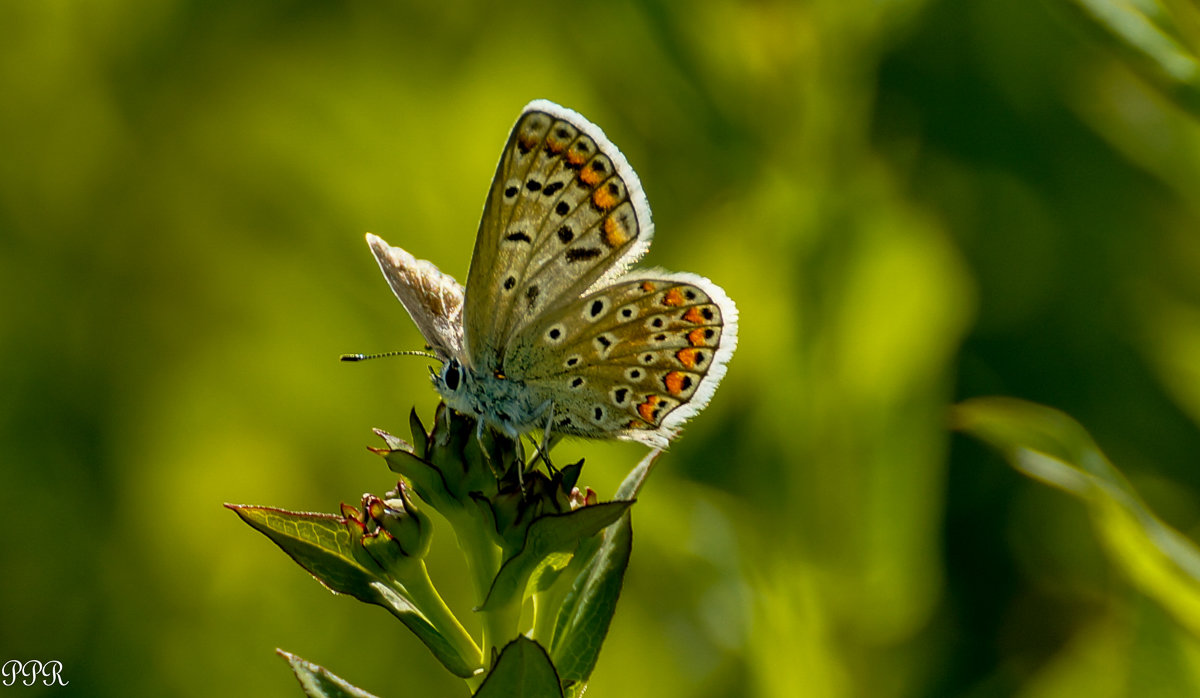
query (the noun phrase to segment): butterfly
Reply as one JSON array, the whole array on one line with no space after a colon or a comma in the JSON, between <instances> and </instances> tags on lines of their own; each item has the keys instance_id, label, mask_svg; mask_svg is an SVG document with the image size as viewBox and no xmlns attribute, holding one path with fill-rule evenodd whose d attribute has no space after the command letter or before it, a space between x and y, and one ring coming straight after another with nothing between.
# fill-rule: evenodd
<instances>
[{"instance_id":1,"label":"butterfly","mask_svg":"<svg viewBox=\"0 0 1200 698\"><path fill-rule=\"evenodd\" d=\"M737 345L738 309L720 287L691 273L629 269L647 250L654 234L650 208L638 177L623 156L599 128L576 112L543 99L524 107L505 145L485 203L465 287L433 265L369 233L366 239L388 283L421 332L431 353L444 364L433 376L434 387L449 407L514 438L542 429L546 435L629 440L661 448L677 435L681 425L708 404Z\"/></svg>"}]
</instances>

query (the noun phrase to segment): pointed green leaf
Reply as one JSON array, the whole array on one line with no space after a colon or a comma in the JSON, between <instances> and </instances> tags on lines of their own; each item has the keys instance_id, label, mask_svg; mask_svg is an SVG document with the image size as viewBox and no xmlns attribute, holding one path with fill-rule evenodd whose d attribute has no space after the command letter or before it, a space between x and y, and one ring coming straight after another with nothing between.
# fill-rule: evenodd
<instances>
[{"instance_id":1,"label":"pointed green leaf","mask_svg":"<svg viewBox=\"0 0 1200 698\"><path fill-rule=\"evenodd\" d=\"M618 488L614 499L619 501L632 500L636 498L649 475L656 461L662 454L664 450L656 448L646 455L629 473Z\"/></svg>"},{"instance_id":2,"label":"pointed green leaf","mask_svg":"<svg viewBox=\"0 0 1200 698\"><path fill-rule=\"evenodd\" d=\"M547 591L542 604L549 611L544 618L539 616L534 637L552 640L552 652L568 653L577 657L571 670L573 679L584 681L591 672L615 608L616 598L619 594L630 550L620 546L621 537L631 541L628 514L605 530L604 536L594 536L583 540L571 558L567 567L556 575L545 575L546 579L535 579L538 591ZM664 452L654 448L630 472L619 487L616 496L618 500L633 499L640 491L657 460ZM582 637L573 634L581 630L595 639L594 647L586 648L581 645L568 646L569 642L587 642ZM606 559L593 560L603 545Z\"/></svg>"},{"instance_id":3,"label":"pointed green leaf","mask_svg":"<svg viewBox=\"0 0 1200 698\"><path fill-rule=\"evenodd\" d=\"M423 500L428 503L435 509L444 513L446 509L456 506L455 501L447 485L444 475L437 467L406 450L392 450L383 454L390 470L408 479L414 492Z\"/></svg>"},{"instance_id":4,"label":"pointed green leaf","mask_svg":"<svg viewBox=\"0 0 1200 698\"><path fill-rule=\"evenodd\" d=\"M493 669L475 694L475 698L563 698L558 676L545 650L537 643L523 636L519 636L503 648Z\"/></svg>"},{"instance_id":5,"label":"pointed green leaf","mask_svg":"<svg viewBox=\"0 0 1200 698\"><path fill-rule=\"evenodd\" d=\"M564 514L544 515L533 522L528 528L522 549L504 562L495 578L487 598L480 610L487 611L503 607L521 600L530 577L546 557L552 553L573 551L581 540L594 535L617 520L634 503L631 501L616 501L587 506Z\"/></svg>"},{"instance_id":6,"label":"pointed green leaf","mask_svg":"<svg viewBox=\"0 0 1200 698\"><path fill-rule=\"evenodd\" d=\"M409 628L448 670L461 677L471 676L477 669L476 662L466 660L428 620L411 600L402 595L381 568L367 568L363 562L372 560L343 518L327 514L292 512L274 508L239 505L226 505L250 525L264 534L331 591L352 596L362 601L384 607Z\"/></svg>"},{"instance_id":7,"label":"pointed green leaf","mask_svg":"<svg viewBox=\"0 0 1200 698\"><path fill-rule=\"evenodd\" d=\"M595 666L603 642L613 617L632 549L631 513L627 511L617 523L606 529L598 549L575 579L559 611L551 647L553 661L563 681L586 682Z\"/></svg>"},{"instance_id":8,"label":"pointed green leaf","mask_svg":"<svg viewBox=\"0 0 1200 698\"><path fill-rule=\"evenodd\" d=\"M414 452L418 457L423 458L428 455L429 434L425 429L418 415L415 407L413 407L410 413L410 429L413 440Z\"/></svg>"},{"instance_id":9,"label":"pointed green leaf","mask_svg":"<svg viewBox=\"0 0 1200 698\"><path fill-rule=\"evenodd\" d=\"M402 439L393 435L386 431L378 428L374 428L373 432L384 440L389 450L393 450L404 451L410 453L414 453L415 447Z\"/></svg>"},{"instance_id":10,"label":"pointed green leaf","mask_svg":"<svg viewBox=\"0 0 1200 698\"><path fill-rule=\"evenodd\" d=\"M270 539L296 562L332 591L350 595L367 602L374 602L375 593L370 590L370 583L375 581L378 570L369 569L359 562L355 549L361 547L342 517L327 514L295 512L269 507L226 504L244 521Z\"/></svg>"},{"instance_id":11,"label":"pointed green leaf","mask_svg":"<svg viewBox=\"0 0 1200 698\"><path fill-rule=\"evenodd\" d=\"M1089 505L1092 521L1109 556L1143 592L1155 600L1192 632L1200 636L1200 551L1194 543L1159 520L1141 500L1120 472L1108 461L1085 430L1065 414L1043 406L1013 399L985 398L968 401L954 408L955 427L988 443L1000 450L1014 467L1028 475L1077 496Z\"/></svg>"},{"instance_id":12,"label":"pointed green leaf","mask_svg":"<svg viewBox=\"0 0 1200 698\"><path fill-rule=\"evenodd\" d=\"M278 654L287 660L306 695L312 698L377 698L373 695L354 686L320 666L282 650L275 650Z\"/></svg>"}]
</instances>

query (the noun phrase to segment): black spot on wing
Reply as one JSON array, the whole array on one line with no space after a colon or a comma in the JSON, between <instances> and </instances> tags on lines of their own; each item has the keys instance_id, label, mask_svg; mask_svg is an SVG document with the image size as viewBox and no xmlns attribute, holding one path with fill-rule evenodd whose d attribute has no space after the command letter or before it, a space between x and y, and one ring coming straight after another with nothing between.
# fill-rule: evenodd
<instances>
[{"instance_id":1,"label":"black spot on wing","mask_svg":"<svg viewBox=\"0 0 1200 698\"><path fill-rule=\"evenodd\" d=\"M567 250L566 254L566 258L569 263L591 260L601 255L602 251L597 248L576 248Z\"/></svg>"}]
</instances>

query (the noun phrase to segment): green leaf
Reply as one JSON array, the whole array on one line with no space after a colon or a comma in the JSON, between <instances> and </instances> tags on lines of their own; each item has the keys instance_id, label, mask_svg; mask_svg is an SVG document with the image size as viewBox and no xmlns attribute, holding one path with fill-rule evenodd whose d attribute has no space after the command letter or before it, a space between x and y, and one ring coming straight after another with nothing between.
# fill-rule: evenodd
<instances>
[{"instance_id":1,"label":"green leaf","mask_svg":"<svg viewBox=\"0 0 1200 698\"><path fill-rule=\"evenodd\" d=\"M493 669L475 694L475 698L564 698L555 668L545 650L537 643L523 636L519 636L503 648Z\"/></svg>"},{"instance_id":2,"label":"green leaf","mask_svg":"<svg viewBox=\"0 0 1200 698\"><path fill-rule=\"evenodd\" d=\"M268 507L226 504L245 522L269 538L296 562L332 591L353 596L363 601L374 602L376 595L371 589L371 583L377 579L377 570L367 569L355 554L361 546L343 518L329 514L294 512Z\"/></svg>"},{"instance_id":3,"label":"green leaf","mask_svg":"<svg viewBox=\"0 0 1200 698\"><path fill-rule=\"evenodd\" d=\"M627 511L618 522L605 530L602 542L575 579L560 608L551 645L551 654L563 680L583 683L587 681L596 664L602 644L610 625L622 587L632 548L631 513Z\"/></svg>"},{"instance_id":4,"label":"green leaf","mask_svg":"<svg viewBox=\"0 0 1200 698\"><path fill-rule=\"evenodd\" d=\"M411 434L413 439L413 451L417 457L424 458L428 456L429 435L422 424L415 407L410 410L410 418L409 418Z\"/></svg>"},{"instance_id":5,"label":"green leaf","mask_svg":"<svg viewBox=\"0 0 1200 698\"><path fill-rule=\"evenodd\" d=\"M282 650L275 650L278 654L287 660L306 695L312 698L377 698L373 695L354 686L320 666Z\"/></svg>"},{"instance_id":6,"label":"green leaf","mask_svg":"<svg viewBox=\"0 0 1200 698\"><path fill-rule=\"evenodd\" d=\"M1169 96L1196 115L1200 115L1200 62L1197 58L1195 46L1189 47L1180 26L1167 6L1159 0L1067 0L1069 6L1089 24L1099 30L1124 57L1131 67Z\"/></svg>"},{"instance_id":7,"label":"green leaf","mask_svg":"<svg viewBox=\"0 0 1200 698\"><path fill-rule=\"evenodd\" d=\"M449 489L444 475L438 468L409 451L403 450L391 450L383 454L390 470L408 479L414 492L423 500L442 513L456 506L456 501Z\"/></svg>"},{"instance_id":8,"label":"green leaf","mask_svg":"<svg viewBox=\"0 0 1200 698\"><path fill-rule=\"evenodd\" d=\"M386 442L388 450L403 451L410 453L414 453L415 447L402 439L393 435L386 431L375 427L372 431Z\"/></svg>"},{"instance_id":9,"label":"green leaf","mask_svg":"<svg viewBox=\"0 0 1200 698\"><path fill-rule=\"evenodd\" d=\"M568 567L574 556L568 553L551 553L538 566L532 575L527 590L527 594L544 591L552 587Z\"/></svg>"},{"instance_id":10,"label":"green leaf","mask_svg":"<svg viewBox=\"0 0 1200 698\"><path fill-rule=\"evenodd\" d=\"M617 501L582 507L565 514L544 515L535 520L528 528L522 548L503 563L496 576L486 599L480 610L485 612L504 607L521 600L530 577L546 557L552 553L573 551L581 540L594 535L617 520L632 505L633 501Z\"/></svg>"},{"instance_id":11,"label":"green leaf","mask_svg":"<svg viewBox=\"0 0 1200 698\"><path fill-rule=\"evenodd\" d=\"M478 668L477 663L464 658L444 636L435 628L412 600L408 598L381 569L369 569L359 561L371 559L352 530L353 522L328 514L292 512L274 508L239 505L226 505L250 525L265 535L331 591L352 596L364 602L382 606L408 627L449 671L463 678L473 675Z\"/></svg>"},{"instance_id":12,"label":"green leaf","mask_svg":"<svg viewBox=\"0 0 1200 698\"><path fill-rule=\"evenodd\" d=\"M1144 504L1118 470L1104 456L1084 428L1063 413L1040 405L1007 398L981 398L965 402L953 409L955 427L998 448L1015 468L1034 478L1075 495L1088 504L1093 524L1109 556L1141 591L1151 597L1192 633L1200 637L1200 551L1195 544L1159 520Z\"/></svg>"},{"instance_id":13,"label":"green leaf","mask_svg":"<svg viewBox=\"0 0 1200 698\"><path fill-rule=\"evenodd\" d=\"M629 473L618 488L614 499L619 501L632 500L636 498L649 475L654 465L664 450L656 448L646 455Z\"/></svg>"},{"instance_id":14,"label":"green leaf","mask_svg":"<svg viewBox=\"0 0 1200 698\"><path fill-rule=\"evenodd\" d=\"M577 682L574 686L582 688L595 665L601 645L609 627L621 589L631 550L631 520L628 511L618 522L609 526L602 536L593 536L582 540L566 568L554 574L535 575L534 582L538 591L550 592L543 598L545 608L554 614L543 619L539 617L534 636L548 640L554 657L566 658L569 668L563 676ZM662 451L654 448L633 468L618 488L616 495L617 500L633 499L640 491ZM543 621L550 622L543 628Z\"/></svg>"}]
</instances>

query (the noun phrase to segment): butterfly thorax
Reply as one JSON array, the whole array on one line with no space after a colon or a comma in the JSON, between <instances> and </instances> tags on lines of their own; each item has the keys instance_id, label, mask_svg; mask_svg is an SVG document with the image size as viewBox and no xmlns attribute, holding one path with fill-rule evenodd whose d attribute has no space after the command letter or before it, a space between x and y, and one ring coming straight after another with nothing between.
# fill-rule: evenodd
<instances>
[{"instance_id":1,"label":"butterfly thorax","mask_svg":"<svg viewBox=\"0 0 1200 698\"><path fill-rule=\"evenodd\" d=\"M499 372L479 373L451 358L434 378L435 387L447 405L458 412L474 416L498 430L512 437L542 428L550 405L534 397L522 381L512 379Z\"/></svg>"}]
</instances>

